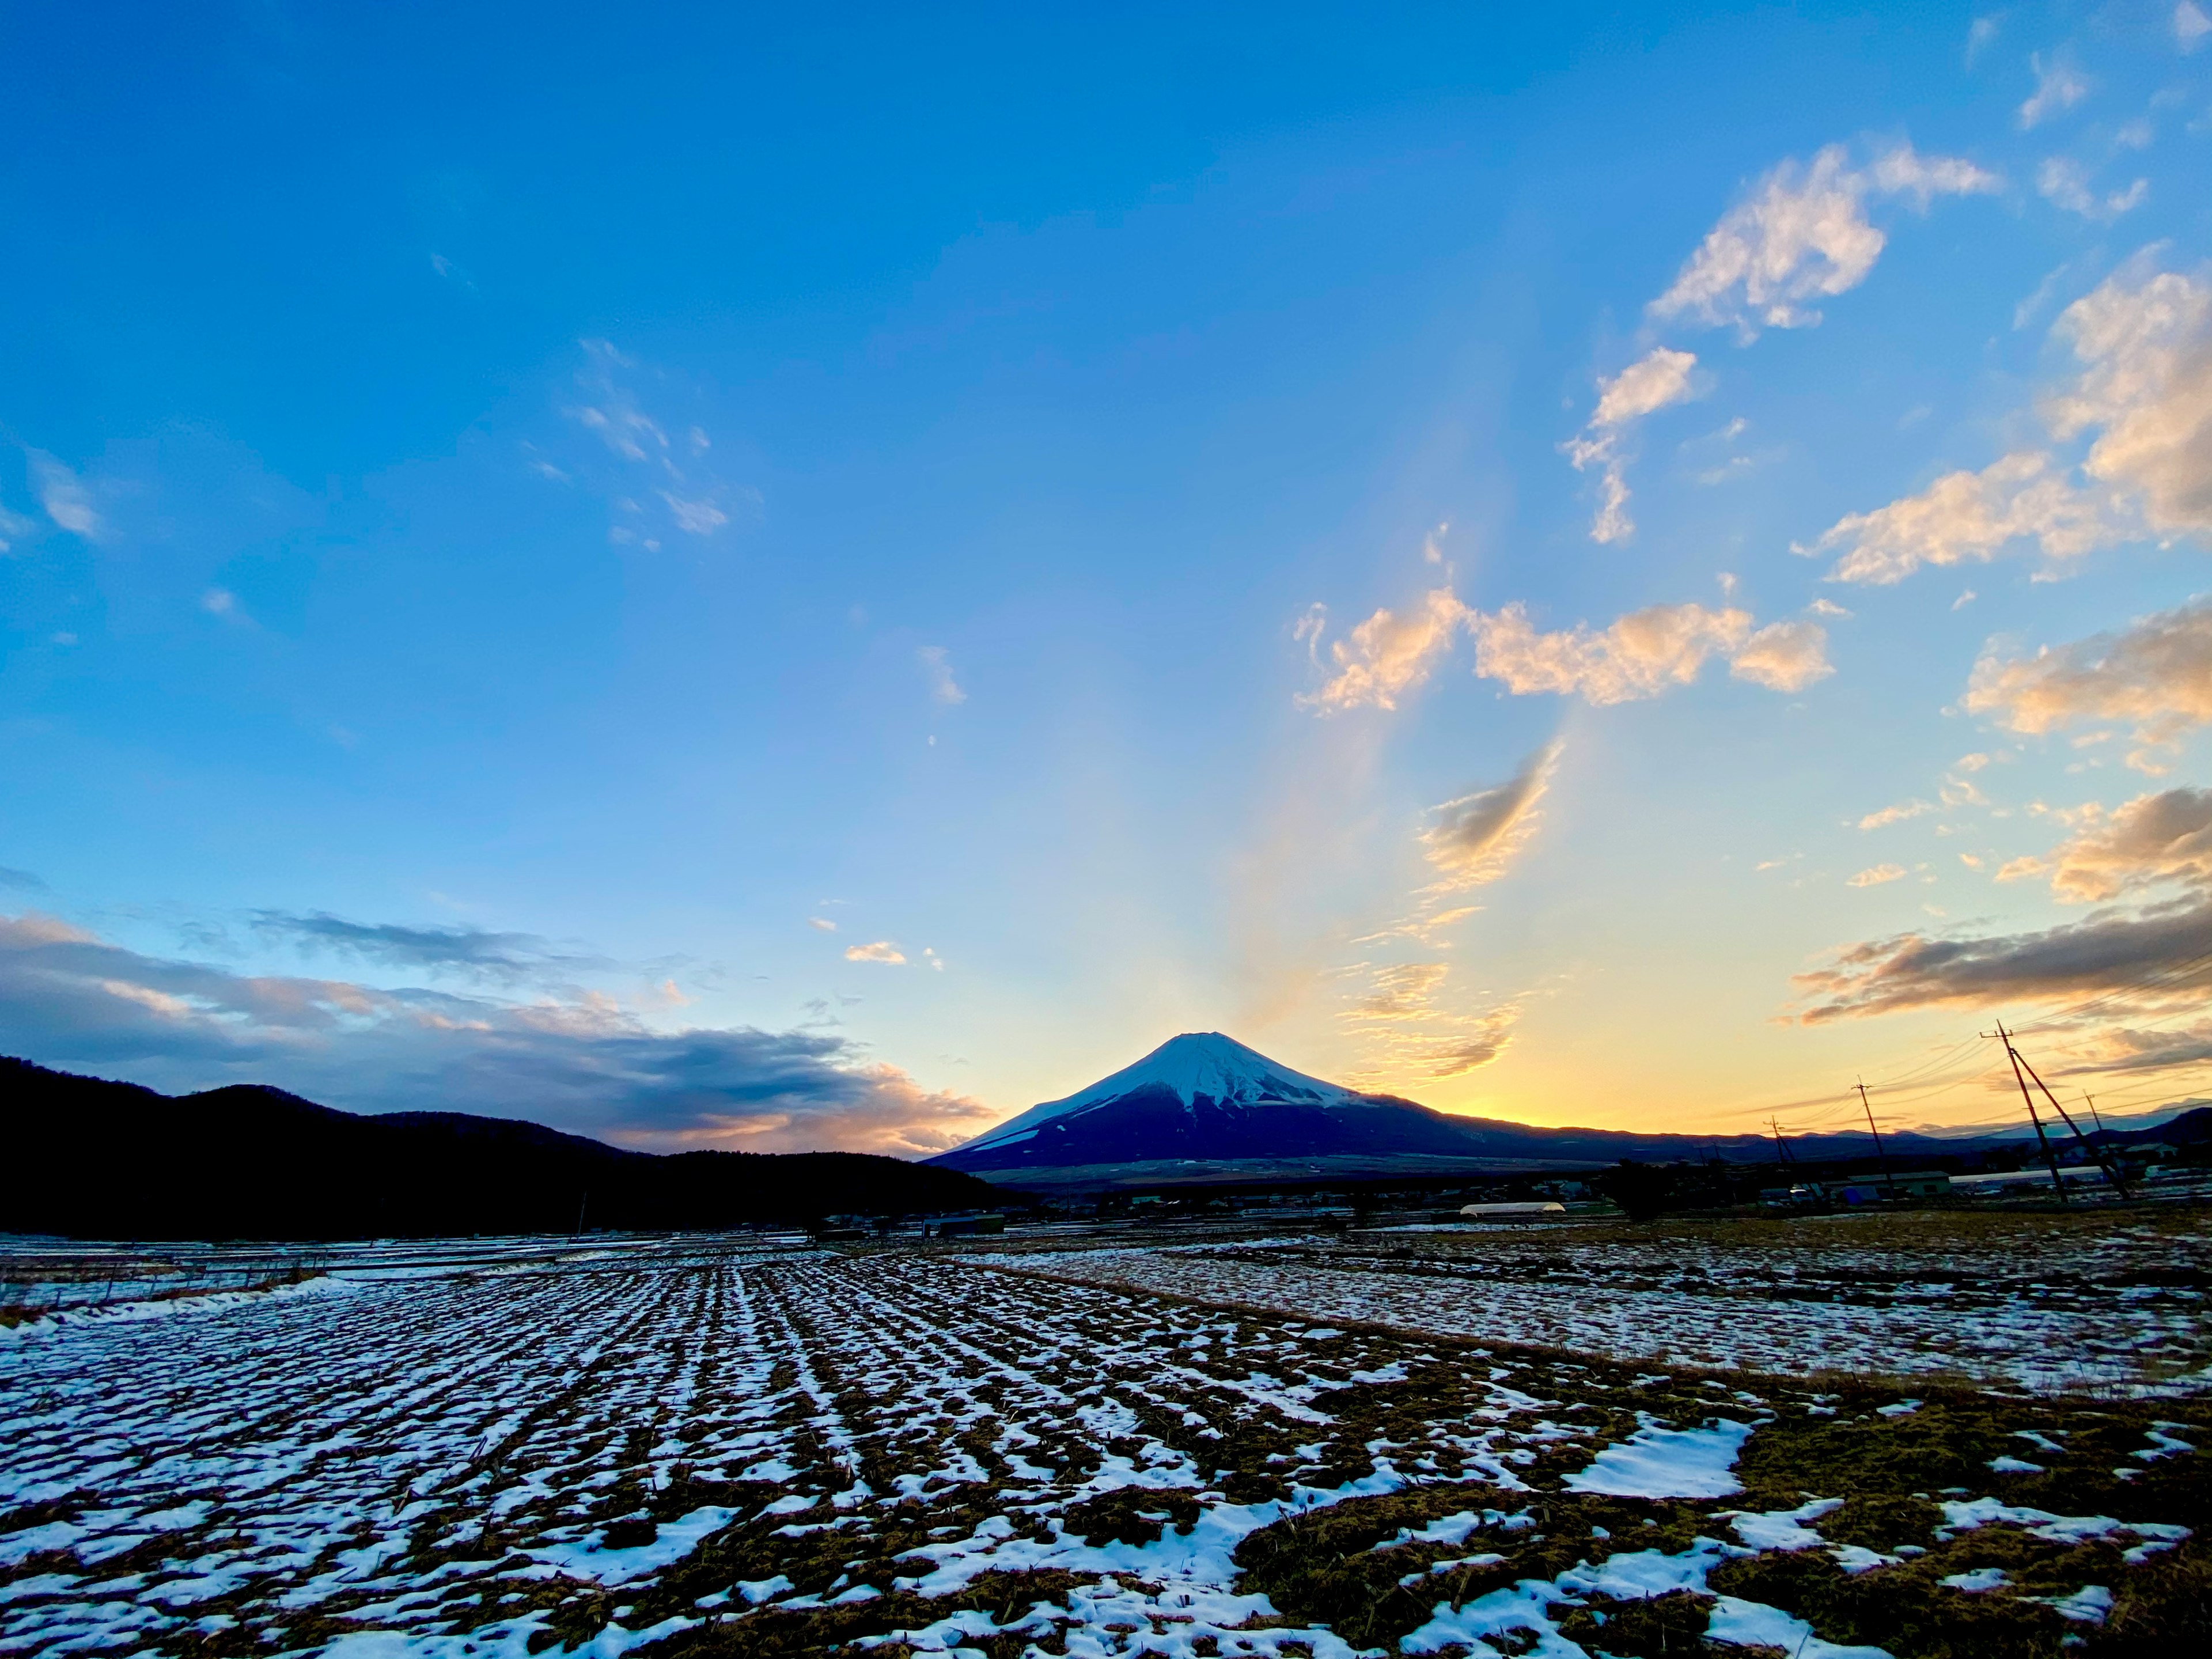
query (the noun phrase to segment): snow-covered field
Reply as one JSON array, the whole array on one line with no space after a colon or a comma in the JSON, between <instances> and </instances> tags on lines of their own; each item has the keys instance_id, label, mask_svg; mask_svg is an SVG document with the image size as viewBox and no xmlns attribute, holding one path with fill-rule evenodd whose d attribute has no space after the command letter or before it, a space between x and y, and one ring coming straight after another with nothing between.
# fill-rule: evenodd
<instances>
[{"instance_id":1,"label":"snow-covered field","mask_svg":"<svg viewBox=\"0 0 2212 1659\"><path fill-rule=\"evenodd\" d=\"M2212 1389L2212 1331L2203 1289L2212 1265L2212 1235L2185 1218L2127 1224L1931 1218L1923 1238L1893 1237L1911 1218L1842 1216L1807 1222L1683 1227L1655 1237L1650 1228L1505 1225L1175 1246L1115 1244L970 1257L1074 1279L1220 1303L1261 1305L1337 1321L1386 1324L1430 1334L1575 1349L1662 1364L1809 1376L1827 1371L1936 1376L2039 1389L2106 1389L2182 1395Z\"/></svg>"},{"instance_id":2,"label":"snow-covered field","mask_svg":"<svg viewBox=\"0 0 2212 1659\"><path fill-rule=\"evenodd\" d=\"M1319 1323L1314 1315L1227 1310L912 1254L852 1255L692 1245L681 1252L437 1267L82 1316L0 1334L0 1653L461 1655L865 1652L1279 1654L1620 1651L1638 1620L1827 1659L1869 1651L1866 1601L2004 1617L2051 1646L2157 1615L2164 1573L2197 1548L2196 1450L2212 1419L2196 1402L2088 1404L1690 1376Z\"/></svg>"}]
</instances>

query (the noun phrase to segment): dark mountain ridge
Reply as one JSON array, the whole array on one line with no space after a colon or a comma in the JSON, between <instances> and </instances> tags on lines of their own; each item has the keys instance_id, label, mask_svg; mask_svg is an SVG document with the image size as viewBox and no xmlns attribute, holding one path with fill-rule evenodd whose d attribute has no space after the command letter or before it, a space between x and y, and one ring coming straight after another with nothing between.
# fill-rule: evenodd
<instances>
[{"instance_id":1,"label":"dark mountain ridge","mask_svg":"<svg viewBox=\"0 0 2212 1659\"><path fill-rule=\"evenodd\" d=\"M264 1085L232 1085L180 1097L0 1058L0 1133L15 1153L15 1178L0 1185L0 1231L122 1239L323 1239L568 1231L579 1227L659 1231L803 1222L831 1213L933 1213L1002 1202L1004 1194L967 1175L880 1156L842 1152L765 1154L703 1151L663 1156L632 1152L534 1123L442 1111L352 1115Z\"/></svg>"}]
</instances>

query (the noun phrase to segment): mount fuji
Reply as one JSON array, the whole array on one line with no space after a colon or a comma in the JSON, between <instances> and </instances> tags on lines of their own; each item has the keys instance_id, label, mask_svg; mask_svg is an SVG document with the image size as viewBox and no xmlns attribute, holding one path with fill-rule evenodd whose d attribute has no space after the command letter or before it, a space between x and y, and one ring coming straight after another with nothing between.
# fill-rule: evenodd
<instances>
[{"instance_id":1,"label":"mount fuji","mask_svg":"<svg viewBox=\"0 0 2212 1659\"><path fill-rule=\"evenodd\" d=\"M1066 1098L1039 1104L930 1163L1000 1181L1128 1164L1194 1162L1206 1164L1321 1158L1337 1167L1346 1158L1426 1160L1491 1158L1477 1121L1454 1117L1393 1096L1362 1093L1298 1073L1218 1032L1178 1035L1133 1064Z\"/></svg>"}]
</instances>

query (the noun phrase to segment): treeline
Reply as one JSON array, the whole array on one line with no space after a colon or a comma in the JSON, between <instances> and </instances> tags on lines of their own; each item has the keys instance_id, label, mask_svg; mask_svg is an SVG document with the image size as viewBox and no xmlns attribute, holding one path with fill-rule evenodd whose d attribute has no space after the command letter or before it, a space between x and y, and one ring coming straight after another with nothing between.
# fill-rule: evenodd
<instances>
[{"instance_id":1,"label":"treeline","mask_svg":"<svg viewBox=\"0 0 2212 1659\"><path fill-rule=\"evenodd\" d=\"M968 1175L867 1154L637 1153L526 1122L436 1111L366 1115L336 1110L270 1087L241 1085L174 1097L136 1085L58 1073L19 1059L0 1059L0 1133L10 1152L11 1177L0 1184L0 1231L123 1239L325 1239L612 1230L665 1231L800 1223L833 1213L916 1214L988 1207L1010 1196Z\"/></svg>"}]
</instances>

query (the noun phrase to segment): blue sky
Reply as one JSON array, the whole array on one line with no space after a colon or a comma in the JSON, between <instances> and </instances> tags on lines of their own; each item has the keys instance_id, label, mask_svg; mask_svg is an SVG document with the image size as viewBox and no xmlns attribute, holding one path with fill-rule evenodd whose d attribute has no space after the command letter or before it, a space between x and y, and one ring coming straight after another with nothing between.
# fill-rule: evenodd
<instances>
[{"instance_id":1,"label":"blue sky","mask_svg":"<svg viewBox=\"0 0 2212 1659\"><path fill-rule=\"evenodd\" d=\"M253 1078L359 1109L430 1105L523 1115L653 1146L936 1148L1115 1068L1179 1030L1223 1029L1304 1070L1488 1115L1655 1128L1828 1125L1863 1072L1893 1122L1977 1121L2009 1110L1978 1030L2016 1019L2069 1091L2140 1109L2203 1087L2212 930L2212 611L2211 18L2185 4L1520 14L1469 9L902 13L142 8L125 30L59 7L0 6L0 1048L174 1090Z\"/></svg>"}]
</instances>

